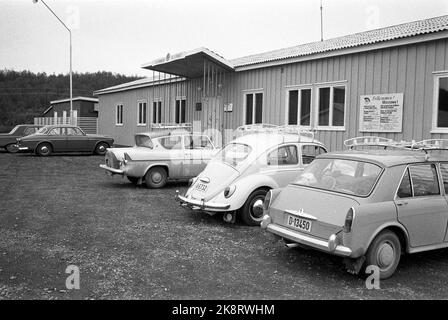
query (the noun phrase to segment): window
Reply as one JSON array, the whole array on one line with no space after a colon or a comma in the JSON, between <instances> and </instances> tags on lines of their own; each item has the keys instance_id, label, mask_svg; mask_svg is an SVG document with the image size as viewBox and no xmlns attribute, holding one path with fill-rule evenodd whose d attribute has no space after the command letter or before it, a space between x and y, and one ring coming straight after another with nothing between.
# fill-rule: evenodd
<instances>
[{"instance_id":1,"label":"window","mask_svg":"<svg viewBox=\"0 0 448 320\"><path fill-rule=\"evenodd\" d=\"M245 110L246 114L245 121L246 124L251 124L262 123L263 101L263 93L249 93L245 94Z\"/></svg>"},{"instance_id":2,"label":"window","mask_svg":"<svg viewBox=\"0 0 448 320\"><path fill-rule=\"evenodd\" d=\"M448 163L441 163L440 166L443 182L445 193L448 194Z\"/></svg>"},{"instance_id":3,"label":"window","mask_svg":"<svg viewBox=\"0 0 448 320\"><path fill-rule=\"evenodd\" d=\"M295 125L310 126L311 104L311 91L310 87L305 89L289 90L288 93L288 125Z\"/></svg>"},{"instance_id":4,"label":"window","mask_svg":"<svg viewBox=\"0 0 448 320\"><path fill-rule=\"evenodd\" d=\"M321 127L344 127L345 109L345 93L346 89L345 86L330 86L326 87L319 87L317 96L318 100L317 107L318 114L317 118L318 126Z\"/></svg>"},{"instance_id":5,"label":"window","mask_svg":"<svg viewBox=\"0 0 448 320\"><path fill-rule=\"evenodd\" d=\"M397 192L397 197L402 198L412 197L412 190L410 177L408 168L406 171L403 177Z\"/></svg>"},{"instance_id":6,"label":"window","mask_svg":"<svg viewBox=\"0 0 448 320\"><path fill-rule=\"evenodd\" d=\"M152 122L155 123L161 123L162 105L162 101L154 101L153 104L153 113Z\"/></svg>"},{"instance_id":7,"label":"window","mask_svg":"<svg viewBox=\"0 0 448 320\"><path fill-rule=\"evenodd\" d=\"M252 151L251 147L247 145L238 143L230 143L223 148L214 158L214 160L221 161L230 165L236 167L240 164L249 156Z\"/></svg>"},{"instance_id":8,"label":"window","mask_svg":"<svg viewBox=\"0 0 448 320\"><path fill-rule=\"evenodd\" d=\"M195 135L189 135L184 137L185 149L193 149L198 150L209 149L213 149L213 147L208 137L207 136Z\"/></svg>"},{"instance_id":9,"label":"window","mask_svg":"<svg viewBox=\"0 0 448 320\"><path fill-rule=\"evenodd\" d=\"M437 174L435 166L431 164L419 165L410 166L410 171L413 189L414 196L425 196L436 195L440 194Z\"/></svg>"},{"instance_id":10,"label":"window","mask_svg":"<svg viewBox=\"0 0 448 320\"><path fill-rule=\"evenodd\" d=\"M289 145L291 146L283 146L269 153L267 157L267 164L270 165L294 165L298 164L297 147L293 145Z\"/></svg>"},{"instance_id":11,"label":"window","mask_svg":"<svg viewBox=\"0 0 448 320\"><path fill-rule=\"evenodd\" d=\"M182 143L181 136L171 136L167 137L159 138L157 139L159 143L163 148L171 150L175 150L182 149Z\"/></svg>"},{"instance_id":12,"label":"window","mask_svg":"<svg viewBox=\"0 0 448 320\"><path fill-rule=\"evenodd\" d=\"M312 162L316 157L317 156L323 153L327 153L325 149L319 146L315 145L303 145L302 148L302 164L306 165Z\"/></svg>"},{"instance_id":13,"label":"window","mask_svg":"<svg viewBox=\"0 0 448 320\"><path fill-rule=\"evenodd\" d=\"M62 129L64 128L58 127L54 128L47 134L52 135L62 135L64 130Z\"/></svg>"},{"instance_id":14,"label":"window","mask_svg":"<svg viewBox=\"0 0 448 320\"><path fill-rule=\"evenodd\" d=\"M147 103L145 102L138 102L138 125L146 125L147 121Z\"/></svg>"},{"instance_id":15,"label":"window","mask_svg":"<svg viewBox=\"0 0 448 320\"><path fill-rule=\"evenodd\" d=\"M39 128L35 127L29 127L27 128L26 128L24 132L24 136L25 136L36 133L37 132Z\"/></svg>"},{"instance_id":16,"label":"window","mask_svg":"<svg viewBox=\"0 0 448 320\"><path fill-rule=\"evenodd\" d=\"M437 130L438 129L444 129L448 131L448 73L443 73L445 74L436 75L434 85L434 110L433 129Z\"/></svg>"},{"instance_id":17,"label":"window","mask_svg":"<svg viewBox=\"0 0 448 320\"><path fill-rule=\"evenodd\" d=\"M123 106L122 104L118 104L116 107L116 125L123 125Z\"/></svg>"},{"instance_id":18,"label":"window","mask_svg":"<svg viewBox=\"0 0 448 320\"><path fill-rule=\"evenodd\" d=\"M75 135L80 136L84 135L82 131L80 129L73 127L68 127L67 129L66 127L67 135Z\"/></svg>"},{"instance_id":19,"label":"window","mask_svg":"<svg viewBox=\"0 0 448 320\"><path fill-rule=\"evenodd\" d=\"M179 123L185 123L186 121L185 112L186 114L186 100L184 99L176 99L175 110L175 123L181 124Z\"/></svg>"}]
</instances>

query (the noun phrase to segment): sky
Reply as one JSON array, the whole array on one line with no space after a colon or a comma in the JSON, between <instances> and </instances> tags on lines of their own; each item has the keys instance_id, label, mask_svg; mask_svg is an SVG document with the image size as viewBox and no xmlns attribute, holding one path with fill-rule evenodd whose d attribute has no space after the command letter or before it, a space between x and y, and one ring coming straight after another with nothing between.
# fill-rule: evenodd
<instances>
[{"instance_id":1,"label":"sky","mask_svg":"<svg viewBox=\"0 0 448 320\"><path fill-rule=\"evenodd\" d=\"M128 75L151 76L153 72L141 68L142 64L164 56L201 47L206 47L224 57L230 59L320 40L320 0L44 0L73 32L73 70L77 72L109 71ZM69 33L63 26L39 0L36 4L31 0L0 0L0 68L51 73L69 73ZM323 0L324 39L336 37L397 24L448 14L448 0Z\"/></svg>"}]
</instances>

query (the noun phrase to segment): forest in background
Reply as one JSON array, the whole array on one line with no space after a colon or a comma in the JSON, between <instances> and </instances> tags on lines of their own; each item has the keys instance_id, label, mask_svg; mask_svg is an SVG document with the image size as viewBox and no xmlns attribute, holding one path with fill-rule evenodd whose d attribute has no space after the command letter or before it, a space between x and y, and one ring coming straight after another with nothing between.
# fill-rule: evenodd
<instances>
[{"instance_id":1,"label":"forest in background","mask_svg":"<svg viewBox=\"0 0 448 320\"><path fill-rule=\"evenodd\" d=\"M51 101L61 99L69 98L70 94L68 74L57 74L35 73L27 71L0 70L0 132L7 132L17 124L28 123L33 123L34 117L41 116L44 111L49 107ZM73 73L73 97L80 96L92 97L93 91L127 82L141 78L136 76L128 76L109 72L101 71L93 73Z\"/></svg>"}]
</instances>

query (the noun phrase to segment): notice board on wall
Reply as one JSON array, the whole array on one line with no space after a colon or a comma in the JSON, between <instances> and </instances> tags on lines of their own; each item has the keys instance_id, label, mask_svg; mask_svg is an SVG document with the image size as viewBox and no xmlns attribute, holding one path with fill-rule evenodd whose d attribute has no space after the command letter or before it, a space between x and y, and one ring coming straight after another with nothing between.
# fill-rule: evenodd
<instances>
[{"instance_id":1,"label":"notice board on wall","mask_svg":"<svg viewBox=\"0 0 448 320\"><path fill-rule=\"evenodd\" d=\"M360 95L360 121L359 132L402 132L403 114L403 93L392 93L388 94Z\"/></svg>"}]
</instances>

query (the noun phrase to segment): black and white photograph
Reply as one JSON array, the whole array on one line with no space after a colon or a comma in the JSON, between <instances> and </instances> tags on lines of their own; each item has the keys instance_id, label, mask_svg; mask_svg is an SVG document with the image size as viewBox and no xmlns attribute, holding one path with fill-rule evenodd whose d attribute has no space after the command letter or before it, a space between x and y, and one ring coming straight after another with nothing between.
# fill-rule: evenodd
<instances>
[{"instance_id":1,"label":"black and white photograph","mask_svg":"<svg viewBox=\"0 0 448 320\"><path fill-rule=\"evenodd\" d=\"M448 75L448 2L444 0L107 0L0 0L0 300L137 300L170 302L161 311L166 317L225 318L252 316L278 317L284 313L276 301L329 300L444 300L448 299Z\"/></svg>"}]
</instances>

